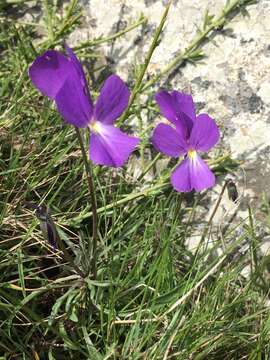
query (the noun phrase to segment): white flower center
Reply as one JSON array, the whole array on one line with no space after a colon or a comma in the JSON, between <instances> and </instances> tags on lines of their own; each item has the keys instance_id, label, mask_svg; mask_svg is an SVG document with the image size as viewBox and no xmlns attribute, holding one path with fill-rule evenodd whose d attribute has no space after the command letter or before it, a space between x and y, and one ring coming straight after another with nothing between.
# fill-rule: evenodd
<instances>
[{"instance_id":1,"label":"white flower center","mask_svg":"<svg viewBox=\"0 0 270 360\"><path fill-rule=\"evenodd\" d=\"M188 153L188 157L192 160L194 160L196 158L197 154L198 153L194 150L189 150Z\"/></svg>"},{"instance_id":2,"label":"white flower center","mask_svg":"<svg viewBox=\"0 0 270 360\"><path fill-rule=\"evenodd\" d=\"M101 132L101 126L100 122L96 121L93 121L89 126L91 131L95 133L96 133L96 134Z\"/></svg>"}]
</instances>

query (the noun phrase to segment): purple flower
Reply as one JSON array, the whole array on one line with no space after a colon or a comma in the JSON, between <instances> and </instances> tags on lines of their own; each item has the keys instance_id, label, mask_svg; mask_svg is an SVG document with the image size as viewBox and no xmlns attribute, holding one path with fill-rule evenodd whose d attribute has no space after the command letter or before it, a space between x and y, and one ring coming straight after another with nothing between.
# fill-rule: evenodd
<instances>
[{"instance_id":1,"label":"purple flower","mask_svg":"<svg viewBox=\"0 0 270 360\"><path fill-rule=\"evenodd\" d=\"M169 120L175 127L163 123L159 124L155 129L153 134L152 141L157 150L167 155L174 157L184 156L184 159L171 175L171 182L176 191L180 192L199 191L212 187L215 183L215 176L198 154L198 152L208 152L218 141L220 136L218 128L214 120L210 118L207 114L196 115L192 96L176 91L168 92L162 91L157 94L155 98L160 108L161 114Z\"/></svg>"},{"instance_id":2,"label":"purple flower","mask_svg":"<svg viewBox=\"0 0 270 360\"><path fill-rule=\"evenodd\" d=\"M67 57L56 50L49 50L37 58L29 68L29 75L36 88L44 95L55 101L58 110L66 122L80 128L90 127L90 159L96 164L118 167L122 166L136 146L140 142L138 138L129 136L124 133L118 128L114 126L114 122L123 112L128 104L130 92L124 82L116 75L111 75L105 82L94 107L89 91L85 75L81 64L76 56L70 48L66 46Z\"/></svg>"}]
</instances>

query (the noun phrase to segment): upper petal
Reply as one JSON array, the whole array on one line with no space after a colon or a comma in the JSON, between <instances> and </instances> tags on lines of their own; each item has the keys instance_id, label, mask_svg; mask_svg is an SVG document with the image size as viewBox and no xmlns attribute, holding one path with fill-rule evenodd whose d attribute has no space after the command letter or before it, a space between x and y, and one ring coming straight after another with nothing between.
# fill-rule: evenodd
<instances>
[{"instance_id":1,"label":"upper petal","mask_svg":"<svg viewBox=\"0 0 270 360\"><path fill-rule=\"evenodd\" d=\"M105 124L112 124L120 116L127 106L128 104L130 92L125 83L116 75L112 75L108 78L107 78L101 90L95 106L94 115L95 119Z\"/></svg>"},{"instance_id":2,"label":"upper petal","mask_svg":"<svg viewBox=\"0 0 270 360\"><path fill-rule=\"evenodd\" d=\"M129 136L124 133L119 129L111 125L105 125L100 123L98 125L99 131L98 133L92 132L90 139L90 159L96 164L109 166L114 167L121 167L125 162L138 143L139 139L135 137Z\"/></svg>"},{"instance_id":3,"label":"upper petal","mask_svg":"<svg viewBox=\"0 0 270 360\"><path fill-rule=\"evenodd\" d=\"M57 51L53 50L48 50L42 55L37 57L29 69L29 75L31 80L34 85L43 95L47 96L52 99L54 99L68 76L73 70L73 66L71 62L64 55Z\"/></svg>"},{"instance_id":4,"label":"upper petal","mask_svg":"<svg viewBox=\"0 0 270 360\"><path fill-rule=\"evenodd\" d=\"M93 105L89 90L85 74L81 63L74 52L72 50L67 44L65 44L65 48L69 58L73 65L76 70L79 77L82 85L84 89L85 94L88 94L89 100L90 105L93 107Z\"/></svg>"},{"instance_id":5,"label":"upper petal","mask_svg":"<svg viewBox=\"0 0 270 360\"><path fill-rule=\"evenodd\" d=\"M187 99L185 103L180 101L184 95L189 99L189 95L182 94L176 91L174 91L171 93L164 91L162 91L156 94L155 98L160 108L161 114L174 124L184 139L188 139L193 125L193 121L189 114L193 116L188 106L186 107ZM190 96L191 100L192 102L192 98Z\"/></svg>"},{"instance_id":6,"label":"upper petal","mask_svg":"<svg viewBox=\"0 0 270 360\"><path fill-rule=\"evenodd\" d=\"M151 140L156 149L161 152L165 154L173 157L177 157L187 152L187 146L184 140L178 132L170 126L166 124L160 123L155 129Z\"/></svg>"},{"instance_id":7,"label":"upper petal","mask_svg":"<svg viewBox=\"0 0 270 360\"><path fill-rule=\"evenodd\" d=\"M178 124L177 113L176 114L175 104L169 92L163 91L161 91L155 95L155 99L159 106L161 114L175 125Z\"/></svg>"},{"instance_id":8,"label":"upper petal","mask_svg":"<svg viewBox=\"0 0 270 360\"><path fill-rule=\"evenodd\" d=\"M190 94L186 94L181 92L176 91L172 91L172 94L171 94L180 110L184 113L193 121L195 121L196 117L196 112L195 107L192 96Z\"/></svg>"},{"instance_id":9,"label":"upper petal","mask_svg":"<svg viewBox=\"0 0 270 360\"><path fill-rule=\"evenodd\" d=\"M92 117L93 111L92 103L89 100L88 94L85 92L85 88L83 87L79 77L73 71L67 78L61 88L58 92L55 99L57 106L58 110L66 122L78 127L85 127L90 121Z\"/></svg>"},{"instance_id":10,"label":"upper petal","mask_svg":"<svg viewBox=\"0 0 270 360\"><path fill-rule=\"evenodd\" d=\"M190 144L193 149L201 151L207 151L213 147L218 141L220 137L220 133L215 121L206 114L200 114L195 121L192 130L190 138Z\"/></svg>"},{"instance_id":11,"label":"upper petal","mask_svg":"<svg viewBox=\"0 0 270 360\"><path fill-rule=\"evenodd\" d=\"M86 78L84 73L82 65L76 55L70 47L65 43L65 48L69 59L72 63L78 73L81 77L85 85L86 84L87 84Z\"/></svg>"}]
</instances>

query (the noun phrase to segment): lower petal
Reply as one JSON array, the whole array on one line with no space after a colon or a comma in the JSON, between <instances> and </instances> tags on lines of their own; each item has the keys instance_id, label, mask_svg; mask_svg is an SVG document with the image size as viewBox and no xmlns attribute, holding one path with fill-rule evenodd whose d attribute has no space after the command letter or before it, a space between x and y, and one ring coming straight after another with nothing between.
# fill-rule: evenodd
<instances>
[{"instance_id":1,"label":"lower petal","mask_svg":"<svg viewBox=\"0 0 270 360\"><path fill-rule=\"evenodd\" d=\"M214 186L215 182L215 177L213 173L209 168L207 164L197 155L192 159L187 156L176 169L171 176L171 182L175 190L179 192L189 192L193 190L198 192Z\"/></svg>"},{"instance_id":2,"label":"lower petal","mask_svg":"<svg viewBox=\"0 0 270 360\"><path fill-rule=\"evenodd\" d=\"M104 125L99 122L99 127L100 131L98 133L92 132L90 139L90 159L96 164L100 165L104 165L112 167L121 167L126 161L131 153L133 152L139 141L139 139L135 137L129 136L124 133L119 129L113 126Z\"/></svg>"},{"instance_id":3,"label":"lower petal","mask_svg":"<svg viewBox=\"0 0 270 360\"><path fill-rule=\"evenodd\" d=\"M198 192L211 187L214 186L215 182L215 177L213 173L208 166L200 157L201 156L196 155L194 159L189 159L190 167L189 165L190 171L190 177L193 189L194 188Z\"/></svg>"},{"instance_id":4,"label":"lower petal","mask_svg":"<svg viewBox=\"0 0 270 360\"><path fill-rule=\"evenodd\" d=\"M188 192L192 191L193 188L191 183L189 165L189 159L190 158L186 157L171 175L171 182L175 190L179 192Z\"/></svg>"}]
</instances>

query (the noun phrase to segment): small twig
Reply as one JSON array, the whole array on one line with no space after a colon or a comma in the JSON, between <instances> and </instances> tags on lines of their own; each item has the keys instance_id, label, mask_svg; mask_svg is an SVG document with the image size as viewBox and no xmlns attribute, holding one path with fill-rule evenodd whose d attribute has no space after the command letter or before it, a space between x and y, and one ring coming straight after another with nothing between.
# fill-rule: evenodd
<instances>
[{"instance_id":1,"label":"small twig","mask_svg":"<svg viewBox=\"0 0 270 360\"><path fill-rule=\"evenodd\" d=\"M87 175L88 187L90 195L91 202L92 208L92 233L93 245L92 252L91 267L92 275L93 279L96 279L97 275L97 258L96 260L97 254L97 250L98 226L98 222L97 209L95 192L92 169L88 160L86 152L84 146L82 137L80 131L77 127L75 127L76 133L80 144L82 156L85 168Z\"/></svg>"},{"instance_id":2,"label":"small twig","mask_svg":"<svg viewBox=\"0 0 270 360\"><path fill-rule=\"evenodd\" d=\"M104 43L112 41L120 37L136 28L141 25L145 23L146 23L147 20L143 15L137 22L114 34L109 36L105 38L91 40L84 42L80 45L73 48L74 51L81 50L86 48L95 46L100 45Z\"/></svg>"},{"instance_id":3,"label":"small twig","mask_svg":"<svg viewBox=\"0 0 270 360\"><path fill-rule=\"evenodd\" d=\"M227 186L227 181L225 181L219 196L217 201L211 214L206 227L205 228L201 238L201 242L204 241L204 240L211 225L214 217L216 213L221 202L222 198Z\"/></svg>"},{"instance_id":4,"label":"small twig","mask_svg":"<svg viewBox=\"0 0 270 360\"><path fill-rule=\"evenodd\" d=\"M159 321L159 318L145 318L147 319L135 320L116 320L112 322L112 325L118 325L116 324L125 325L129 325L137 323L143 323L154 322Z\"/></svg>"}]
</instances>

